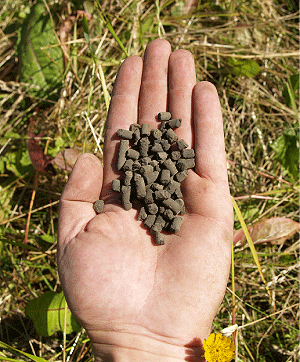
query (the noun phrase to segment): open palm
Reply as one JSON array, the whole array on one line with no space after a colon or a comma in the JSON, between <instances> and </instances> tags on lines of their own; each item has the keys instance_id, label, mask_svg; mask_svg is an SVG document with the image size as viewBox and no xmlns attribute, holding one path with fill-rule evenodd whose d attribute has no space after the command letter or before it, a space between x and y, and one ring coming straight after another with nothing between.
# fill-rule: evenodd
<instances>
[{"instance_id":1,"label":"open palm","mask_svg":"<svg viewBox=\"0 0 300 362\"><path fill-rule=\"evenodd\" d=\"M216 90L209 82L201 82L197 85L193 57L188 51L180 50L171 53L169 42L157 39L148 45L144 59L134 56L126 59L121 66L114 87L106 128L103 167L94 155L84 154L78 159L62 195L60 204L58 265L61 282L69 305L73 313L87 330L95 349L115 343L122 346L124 336L138 336L176 346L186 346L197 338L201 340L209 335L212 322L224 295L228 277L232 236L232 210L227 178L221 110ZM117 196L111 189L111 181L119 176L116 166L118 142L116 131L120 128L128 129L131 123L150 123L152 128L157 127L156 117L159 112L169 110L174 118L182 118L182 126L175 132L195 149L196 163L195 171L190 170L188 178L182 183L182 191L186 209L181 229L177 234L167 235L165 245L156 247L149 232L137 218L137 210L124 211ZM93 209L93 202L100 197L105 201L104 211L97 216ZM126 347L131 347L127 337Z\"/></svg>"}]
</instances>

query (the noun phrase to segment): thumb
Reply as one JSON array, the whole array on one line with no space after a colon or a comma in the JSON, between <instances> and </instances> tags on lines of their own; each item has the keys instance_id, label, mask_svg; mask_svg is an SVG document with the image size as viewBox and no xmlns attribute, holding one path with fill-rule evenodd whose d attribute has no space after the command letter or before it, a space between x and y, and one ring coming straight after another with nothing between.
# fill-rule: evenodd
<instances>
[{"instance_id":1,"label":"thumb","mask_svg":"<svg viewBox=\"0 0 300 362\"><path fill-rule=\"evenodd\" d=\"M93 204L99 197L101 191L103 179L103 169L100 160L94 155L86 153L79 156L74 166L68 181L62 193L60 201L59 217L58 246L61 247L69 241L85 228L88 222L95 216L95 212L93 208Z\"/></svg>"}]
</instances>

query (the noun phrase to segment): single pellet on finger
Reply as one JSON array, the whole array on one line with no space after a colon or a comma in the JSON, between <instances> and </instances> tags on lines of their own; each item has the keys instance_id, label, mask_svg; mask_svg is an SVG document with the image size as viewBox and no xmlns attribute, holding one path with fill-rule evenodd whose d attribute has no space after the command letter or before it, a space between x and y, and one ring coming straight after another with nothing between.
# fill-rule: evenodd
<instances>
[{"instance_id":1,"label":"single pellet on finger","mask_svg":"<svg viewBox=\"0 0 300 362\"><path fill-rule=\"evenodd\" d=\"M151 125L149 124L145 124L147 123L141 125L141 136L149 136L150 134L151 129Z\"/></svg>"},{"instance_id":2,"label":"single pellet on finger","mask_svg":"<svg viewBox=\"0 0 300 362\"><path fill-rule=\"evenodd\" d=\"M158 120L161 121L166 121L170 120L172 116L170 112L159 112L158 115Z\"/></svg>"},{"instance_id":3,"label":"single pellet on finger","mask_svg":"<svg viewBox=\"0 0 300 362\"><path fill-rule=\"evenodd\" d=\"M179 128L181 126L182 120L183 119L172 119L168 121L166 125L166 127L168 127L172 129L177 128Z\"/></svg>"},{"instance_id":4,"label":"single pellet on finger","mask_svg":"<svg viewBox=\"0 0 300 362\"><path fill-rule=\"evenodd\" d=\"M153 225L155 221L156 217L156 215L148 215L144 221L144 225L148 228L150 229Z\"/></svg>"},{"instance_id":5,"label":"single pellet on finger","mask_svg":"<svg viewBox=\"0 0 300 362\"><path fill-rule=\"evenodd\" d=\"M187 179L188 174L188 170L184 170L184 171L179 172L174 176L175 180L181 183L186 177Z\"/></svg>"},{"instance_id":6,"label":"single pellet on finger","mask_svg":"<svg viewBox=\"0 0 300 362\"><path fill-rule=\"evenodd\" d=\"M119 179L113 179L112 182L112 190L116 192L120 192L121 190L121 183Z\"/></svg>"},{"instance_id":7,"label":"single pellet on finger","mask_svg":"<svg viewBox=\"0 0 300 362\"><path fill-rule=\"evenodd\" d=\"M148 153L150 142L148 138L149 137L144 137L139 140L139 149L141 157L145 158L146 157L148 156Z\"/></svg>"},{"instance_id":8,"label":"single pellet on finger","mask_svg":"<svg viewBox=\"0 0 300 362\"><path fill-rule=\"evenodd\" d=\"M181 208L181 206L174 200L170 198L169 199L163 200L162 203L164 206L172 210L175 215L176 215L180 212Z\"/></svg>"},{"instance_id":9,"label":"single pellet on finger","mask_svg":"<svg viewBox=\"0 0 300 362\"><path fill-rule=\"evenodd\" d=\"M183 218L179 216L175 216L172 221L170 227L170 231L175 233L179 232L180 229L183 221Z\"/></svg>"},{"instance_id":10,"label":"single pellet on finger","mask_svg":"<svg viewBox=\"0 0 300 362\"><path fill-rule=\"evenodd\" d=\"M195 166L195 160L193 158L185 159L181 158L176 162L176 166L180 172L181 171L182 171L196 167Z\"/></svg>"},{"instance_id":11,"label":"single pellet on finger","mask_svg":"<svg viewBox=\"0 0 300 362\"><path fill-rule=\"evenodd\" d=\"M118 129L117 132L117 136L123 139L130 140L131 140L133 136L133 132L128 130L122 129Z\"/></svg>"},{"instance_id":12,"label":"single pellet on finger","mask_svg":"<svg viewBox=\"0 0 300 362\"><path fill-rule=\"evenodd\" d=\"M146 212L145 207L142 206L139 211L138 218L138 220L145 220L147 218L148 214Z\"/></svg>"},{"instance_id":13,"label":"single pellet on finger","mask_svg":"<svg viewBox=\"0 0 300 362\"><path fill-rule=\"evenodd\" d=\"M123 185L121 189L122 201L123 206L125 210L128 210L132 208L132 204L130 200L131 190L131 186L127 186Z\"/></svg>"},{"instance_id":14,"label":"single pellet on finger","mask_svg":"<svg viewBox=\"0 0 300 362\"><path fill-rule=\"evenodd\" d=\"M156 245L164 245L165 243L165 235L160 232L155 232L155 239Z\"/></svg>"},{"instance_id":15,"label":"single pellet on finger","mask_svg":"<svg viewBox=\"0 0 300 362\"><path fill-rule=\"evenodd\" d=\"M195 157L195 153L193 149L185 149L181 150L181 155L182 157L187 159L189 158L193 158Z\"/></svg>"},{"instance_id":16,"label":"single pellet on finger","mask_svg":"<svg viewBox=\"0 0 300 362\"><path fill-rule=\"evenodd\" d=\"M129 140L122 140L124 139L120 140L119 152L118 157L118 161L117 166L118 170L121 170L126 161L126 153L129 148Z\"/></svg>"},{"instance_id":17,"label":"single pellet on finger","mask_svg":"<svg viewBox=\"0 0 300 362\"><path fill-rule=\"evenodd\" d=\"M102 200L97 200L94 202L94 206L93 204L94 209L96 212L98 214L102 212L104 207L104 201Z\"/></svg>"},{"instance_id":18,"label":"single pellet on finger","mask_svg":"<svg viewBox=\"0 0 300 362\"><path fill-rule=\"evenodd\" d=\"M171 128L167 130L166 135L166 136L170 143L172 143L178 140L178 137L174 131Z\"/></svg>"},{"instance_id":19,"label":"single pellet on finger","mask_svg":"<svg viewBox=\"0 0 300 362\"><path fill-rule=\"evenodd\" d=\"M182 139L181 139L176 142L176 143L179 150L182 150L188 147L188 144Z\"/></svg>"}]
</instances>

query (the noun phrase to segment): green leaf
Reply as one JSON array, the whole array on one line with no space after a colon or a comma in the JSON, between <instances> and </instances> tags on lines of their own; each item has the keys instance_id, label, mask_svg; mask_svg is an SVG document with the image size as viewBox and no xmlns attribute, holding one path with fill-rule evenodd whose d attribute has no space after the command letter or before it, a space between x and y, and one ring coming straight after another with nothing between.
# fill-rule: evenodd
<instances>
[{"instance_id":1,"label":"green leaf","mask_svg":"<svg viewBox=\"0 0 300 362\"><path fill-rule=\"evenodd\" d=\"M253 60L244 60L232 58L229 58L228 61L230 68L230 72L237 76L246 76L252 78L256 77L260 72L260 68L258 64L258 63Z\"/></svg>"},{"instance_id":2,"label":"green leaf","mask_svg":"<svg viewBox=\"0 0 300 362\"><path fill-rule=\"evenodd\" d=\"M13 347L12 347L1 341L0 342L0 347L4 348L4 349L12 351L17 352L17 353L27 357L28 358L36 362L46 362L48 361L44 359L19 350ZM13 361L17 361L19 362L20 360L9 359L5 357L1 357L0 355L0 360Z\"/></svg>"},{"instance_id":3,"label":"green leaf","mask_svg":"<svg viewBox=\"0 0 300 362\"><path fill-rule=\"evenodd\" d=\"M290 108L297 97L297 92L299 89L299 73L292 75L288 80L284 87L283 94L285 100L285 104Z\"/></svg>"},{"instance_id":4,"label":"green leaf","mask_svg":"<svg viewBox=\"0 0 300 362\"><path fill-rule=\"evenodd\" d=\"M81 330L81 327L66 305L66 301L63 292L59 293L48 291L41 296L33 300L28 303L25 309L25 315L32 319L37 332L39 334L42 336L50 336L56 332L60 331L63 332L64 328L65 320L66 322L66 327L65 331L67 334L72 332Z\"/></svg>"},{"instance_id":5,"label":"green leaf","mask_svg":"<svg viewBox=\"0 0 300 362\"><path fill-rule=\"evenodd\" d=\"M38 1L31 9L30 13L24 21L19 39L17 52L19 61L20 81L33 85L27 89L29 96L38 97L43 97L49 99L56 100L59 95L58 93L62 85L63 60L62 51L57 40L52 22L43 1Z\"/></svg>"},{"instance_id":6,"label":"green leaf","mask_svg":"<svg viewBox=\"0 0 300 362\"><path fill-rule=\"evenodd\" d=\"M275 157L280 163L283 168L288 171L291 176L296 180L299 178L299 173L298 169L299 163L299 149L298 138L293 134L289 134L285 133L279 137L273 142L271 146L275 153Z\"/></svg>"}]
</instances>

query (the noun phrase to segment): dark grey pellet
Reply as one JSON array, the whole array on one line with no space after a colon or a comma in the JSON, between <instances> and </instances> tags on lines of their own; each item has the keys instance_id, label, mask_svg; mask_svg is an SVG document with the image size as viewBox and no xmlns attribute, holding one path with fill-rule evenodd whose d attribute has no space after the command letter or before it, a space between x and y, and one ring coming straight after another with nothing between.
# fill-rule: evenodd
<instances>
[{"instance_id":1,"label":"dark grey pellet","mask_svg":"<svg viewBox=\"0 0 300 362\"><path fill-rule=\"evenodd\" d=\"M139 158L140 154L139 152L131 148L129 149L128 150L126 154L127 158L134 159L132 160L137 160Z\"/></svg>"},{"instance_id":2,"label":"dark grey pellet","mask_svg":"<svg viewBox=\"0 0 300 362\"><path fill-rule=\"evenodd\" d=\"M163 200L162 203L164 206L172 210L175 215L177 215L180 211L181 208L179 204L174 200L170 198L169 199Z\"/></svg>"},{"instance_id":3,"label":"dark grey pellet","mask_svg":"<svg viewBox=\"0 0 300 362\"><path fill-rule=\"evenodd\" d=\"M188 159L182 159L182 158L177 161L176 166L180 172L181 171L182 171L196 167L195 166L195 160L190 158Z\"/></svg>"},{"instance_id":4,"label":"dark grey pellet","mask_svg":"<svg viewBox=\"0 0 300 362\"><path fill-rule=\"evenodd\" d=\"M166 219L171 220L174 218L174 214L171 209L165 209L165 210L163 214Z\"/></svg>"},{"instance_id":5,"label":"dark grey pellet","mask_svg":"<svg viewBox=\"0 0 300 362\"><path fill-rule=\"evenodd\" d=\"M160 232L155 232L155 239L156 245L164 245L165 243L165 235Z\"/></svg>"},{"instance_id":6,"label":"dark grey pellet","mask_svg":"<svg viewBox=\"0 0 300 362\"><path fill-rule=\"evenodd\" d=\"M173 180L171 180L168 185L165 186L165 190L166 190L171 194L173 194L174 193L176 189L180 189L180 183Z\"/></svg>"},{"instance_id":7,"label":"dark grey pellet","mask_svg":"<svg viewBox=\"0 0 300 362\"><path fill-rule=\"evenodd\" d=\"M151 129L151 125L149 124L145 124L147 123L141 125L141 135L144 136L149 136L150 134Z\"/></svg>"},{"instance_id":8,"label":"dark grey pellet","mask_svg":"<svg viewBox=\"0 0 300 362\"><path fill-rule=\"evenodd\" d=\"M144 157L140 159L140 164L143 165L148 165L151 160L151 158L149 157Z\"/></svg>"},{"instance_id":9,"label":"dark grey pellet","mask_svg":"<svg viewBox=\"0 0 300 362\"><path fill-rule=\"evenodd\" d=\"M181 150L181 156L184 158L193 158L195 157L195 153L193 149L185 149Z\"/></svg>"},{"instance_id":10,"label":"dark grey pellet","mask_svg":"<svg viewBox=\"0 0 300 362\"><path fill-rule=\"evenodd\" d=\"M140 171L143 176L145 176L153 172L154 169L152 165L148 164L150 165L147 165L141 166Z\"/></svg>"},{"instance_id":11,"label":"dark grey pellet","mask_svg":"<svg viewBox=\"0 0 300 362\"><path fill-rule=\"evenodd\" d=\"M157 190L159 191L155 191L154 196L155 194L155 199L160 201L163 200L168 199L172 196L171 195L167 190Z\"/></svg>"},{"instance_id":12,"label":"dark grey pellet","mask_svg":"<svg viewBox=\"0 0 300 362\"><path fill-rule=\"evenodd\" d=\"M136 187L136 194L138 199L140 199L145 198L146 194L146 189L144 179L140 174L135 174L134 177L134 179Z\"/></svg>"},{"instance_id":13,"label":"dark grey pellet","mask_svg":"<svg viewBox=\"0 0 300 362\"><path fill-rule=\"evenodd\" d=\"M169 155L165 152L158 152L157 155L158 160L162 162L166 160L168 156Z\"/></svg>"},{"instance_id":14,"label":"dark grey pellet","mask_svg":"<svg viewBox=\"0 0 300 362\"><path fill-rule=\"evenodd\" d=\"M122 140L124 139L120 140L119 152L118 157L118 161L117 166L118 170L121 170L126 161L126 153L129 148L129 140Z\"/></svg>"},{"instance_id":15,"label":"dark grey pellet","mask_svg":"<svg viewBox=\"0 0 300 362\"><path fill-rule=\"evenodd\" d=\"M122 197L122 203L125 210L128 210L132 208L132 203L130 202L131 186L127 186L123 185L121 189Z\"/></svg>"},{"instance_id":16,"label":"dark grey pellet","mask_svg":"<svg viewBox=\"0 0 300 362\"><path fill-rule=\"evenodd\" d=\"M174 177L175 180L181 183L188 175L188 170L183 170L185 171L178 172Z\"/></svg>"},{"instance_id":17,"label":"dark grey pellet","mask_svg":"<svg viewBox=\"0 0 300 362\"><path fill-rule=\"evenodd\" d=\"M112 190L116 192L120 192L121 190L121 183L119 179L113 179L112 182Z\"/></svg>"},{"instance_id":18,"label":"dark grey pellet","mask_svg":"<svg viewBox=\"0 0 300 362\"><path fill-rule=\"evenodd\" d=\"M147 204L147 209L149 213L149 214L153 214L154 215L158 213L158 206L154 203L150 203L152 204Z\"/></svg>"},{"instance_id":19,"label":"dark grey pellet","mask_svg":"<svg viewBox=\"0 0 300 362\"><path fill-rule=\"evenodd\" d=\"M168 127L172 129L177 128L179 128L181 126L182 120L183 119L172 119L168 121L166 125L166 127Z\"/></svg>"},{"instance_id":20,"label":"dark grey pellet","mask_svg":"<svg viewBox=\"0 0 300 362\"><path fill-rule=\"evenodd\" d=\"M102 200L97 200L94 202L94 206L93 206L96 213L98 214L102 212L104 207L104 201Z\"/></svg>"},{"instance_id":21,"label":"dark grey pellet","mask_svg":"<svg viewBox=\"0 0 300 362\"><path fill-rule=\"evenodd\" d=\"M166 133L166 137L167 137L170 143L172 143L178 140L178 136L176 134L172 129L168 129Z\"/></svg>"},{"instance_id":22,"label":"dark grey pellet","mask_svg":"<svg viewBox=\"0 0 300 362\"><path fill-rule=\"evenodd\" d=\"M156 145L155 143L153 147L152 145L151 151L154 152L163 152L163 149L161 144L160 143L156 143Z\"/></svg>"},{"instance_id":23,"label":"dark grey pellet","mask_svg":"<svg viewBox=\"0 0 300 362\"><path fill-rule=\"evenodd\" d=\"M170 171L171 176L174 176L178 171L176 167L174 162L170 159L168 159L163 163L166 168Z\"/></svg>"},{"instance_id":24,"label":"dark grey pellet","mask_svg":"<svg viewBox=\"0 0 300 362\"><path fill-rule=\"evenodd\" d=\"M132 166L132 171L134 172L139 171L141 167L141 163L137 160L135 160Z\"/></svg>"},{"instance_id":25,"label":"dark grey pellet","mask_svg":"<svg viewBox=\"0 0 300 362\"><path fill-rule=\"evenodd\" d=\"M174 195L178 198L182 198L183 195L182 194L180 187L178 188L176 188L173 194L174 197Z\"/></svg>"},{"instance_id":26,"label":"dark grey pellet","mask_svg":"<svg viewBox=\"0 0 300 362\"><path fill-rule=\"evenodd\" d=\"M141 207L138 215L138 220L145 220L147 217L148 216L146 212L145 207Z\"/></svg>"},{"instance_id":27,"label":"dark grey pellet","mask_svg":"<svg viewBox=\"0 0 300 362\"><path fill-rule=\"evenodd\" d=\"M171 117L172 117L170 112L159 112L158 115L158 120L161 121L167 121L171 119Z\"/></svg>"},{"instance_id":28,"label":"dark grey pellet","mask_svg":"<svg viewBox=\"0 0 300 362\"><path fill-rule=\"evenodd\" d=\"M148 174L144 176L146 180L147 184L149 184L154 183L157 179L159 175L159 172L157 171L153 171L153 172Z\"/></svg>"},{"instance_id":29,"label":"dark grey pellet","mask_svg":"<svg viewBox=\"0 0 300 362\"><path fill-rule=\"evenodd\" d=\"M188 144L182 139L181 139L176 142L176 143L179 150L182 150L188 147Z\"/></svg>"},{"instance_id":30,"label":"dark grey pellet","mask_svg":"<svg viewBox=\"0 0 300 362\"><path fill-rule=\"evenodd\" d=\"M166 185L170 182L170 176L171 178L170 172L171 171L167 169L163 169L161 172L160 179L161 184Z\"/></svg>"},{"instance_id":31,"label":"dark grey pellet","mask_svg":"<svg viewBox=\"0 0 300 362\"><path fill-rule=\"evenodd\" d=\"M162 133L159 129L153 128L155 129L152 129L150 133L153 138L156 139L160 139L162 135Z\"/></svg>"},{"instance_id":32,"label":"dark grey pellet","mask_svg":"<svg viewBox=\"0 0 300 362\"><path fill-rule=\"evenodd\" d=\"M139 140L139 149L141 157L147 157L148 155L148 153L150 142L148 138L149 137L144 137Z\"/></svg>"},{"instance_id":33,"label":"dark grey pellet","mask_svg":"<svg viewBox=\"0 0 300 362\"><path fill-rule=\"evenodd\" d=\"M144 225L148 228L150 229L153 225L155 221L156 217L156 215L148 215L144 221Z\"/></svg>"},{"instance_id":34,"label":"dark grey pellet","mask_svg":"<svg viewBox=\"0 0 300 362\"><path fill-rule=\"evenodd\" d=\"M163 185L162 185L158 183L153 182L151 185L151 189L154 191L161 190L164 188Z\"/></svg>"},{"instance_id":35,"label":"dark grey pellet","mask_svg":"<svg viewBox=\"0 0 300 362\"><path fill-rule=\"evenodd\" d=\"M125 171L132 171L132 169L134 161L131 159L127 159L124 164L122 168Z\"/></svg>"},{"instance_id":36,"label":"dark grey pellet","mask_svg":"<svg viewBox=\"0 0 300 362\"><path fill-rule=\"evenodd\" d=\"M138 123L134 123L130 125L130 130L134 132L134 131L138 129L139 131L141 129L141 125L137 124Z\"/></svg>"},{"instance_id":37,"label":"dark grey pellet","mask_svg":"<svg viewBox=\"0 0 300 362\"><path fill-rule=\"evenodd\" d=\"M159 206L159 212L160 214L164 214L164 213L166 209L164 206Z\"/></svg>"},{"instance_id":38,"label":"dark grey pellet","mask_svg":"<svg viewBox=\"0 0 300 362\"><path fill-rule=\"evenodd\" d=\"M178 151L172 151L170 156L173 161L178 161L176 160L180 159L181 155L182 154Z\"/></svg>"},{"instance_id":39,"label":"dark grey pellet","mask_svg":"<svg viewBox=\"0 0 300 362\"><path fill-rule=\"evenodd\" d=\"M168 151L170 149L171 145L167 139L162 139L160 140L160 144L161 144L164 151Z\"/></svg>"},{"instance_id":40,"label":"dark grey pellet","mask_svg":"<svg viewBox=\"0 0 300 362\"><path fill-rule=\"evenodd\" d=\"M175 216L172 221L170 227L170 231L175 233L179 232L180 229L183 221L183 218L179 216Z\"/></svg>"},{"instance_id":41,"label":"dark grey pellet","mask_svg":"<svg viewBox=\"0 0 300 362\"><path fill-rule=\"evenodd\" d=\"M130 140L131 140L133 136L133 132L128 130L122 129L118 129L117 132L117 136L123 139Z\"/></svg>"},{"instance_id":42,"label":"dark grey pellet","mask_svg":"<svg viewBox=\"0 0 300 362\"><path fill-rule=\"evenodd\" d=\"M153 192L149 187L148 189L147 187L146 192L145 200L144 200L146 204L149 204L154 203Z\"/></svg>"},{"instance_id":43,"label":"dark grey pellet","mask_svg":"<svg viewBox=\"0 0 300 362\"><path fill-rule=\"evenodd\" d=\"M131 185L131 181L133 176L133 172L131 171L125 171L124 185L128 186Z\"/></svg>"},{"instance_id":44,"label":"dark grey pellet","mask_svg":"<svg viewBox=\"0 0 300 362\"><path fill-rule=\"evenodd\" d=\"M162 231L162 230L166 224L166 223L162 216L160 215L158 215L154 223L151 228L151 230L156 231L154 232L158 232Z\"/></svg>"}]
</instances>

